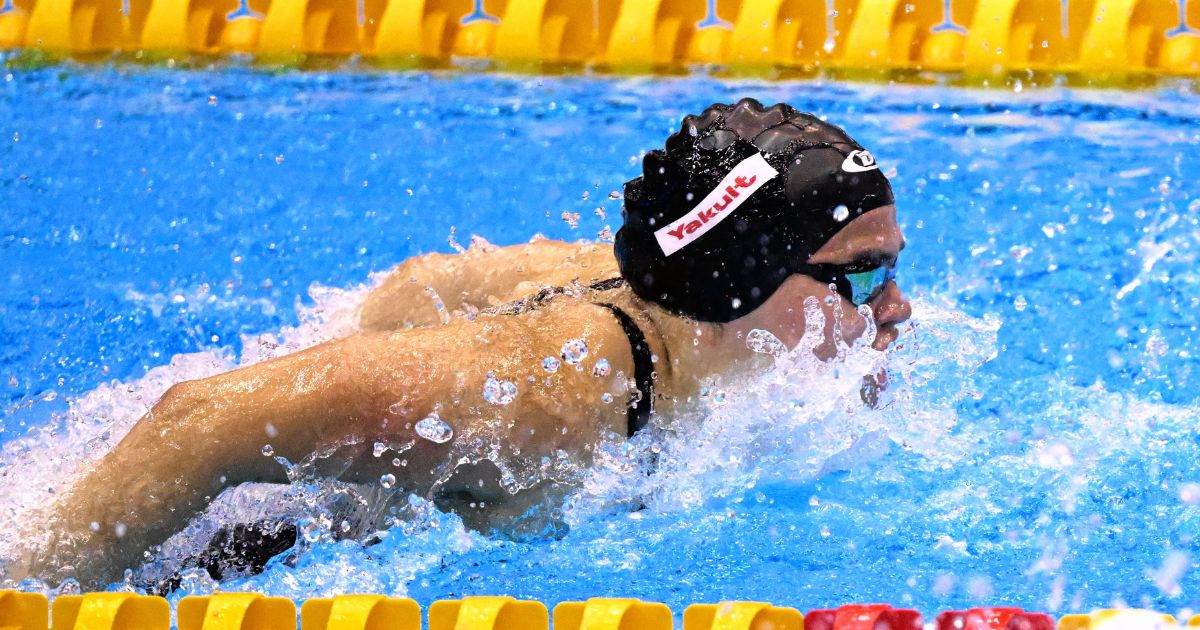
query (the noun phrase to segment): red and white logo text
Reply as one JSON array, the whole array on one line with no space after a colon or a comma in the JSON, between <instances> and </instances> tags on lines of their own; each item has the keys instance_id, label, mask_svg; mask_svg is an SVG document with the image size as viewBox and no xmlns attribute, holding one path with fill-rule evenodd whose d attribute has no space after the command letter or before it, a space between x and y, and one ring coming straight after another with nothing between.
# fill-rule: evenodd
<instances>
[{"instance_id":1,"label":"red and white logo text","mask_svg":"<svg viewBox=\"0 0 1200 630\"><path fill-rule=\"evenodd\" d=\"M722 180L696 207L682 217L655 232L655 236L665 255L670 256L700 237L730 215L764 184L779 174L759 152L738 163Z\"/></svg>"}]
</instances>

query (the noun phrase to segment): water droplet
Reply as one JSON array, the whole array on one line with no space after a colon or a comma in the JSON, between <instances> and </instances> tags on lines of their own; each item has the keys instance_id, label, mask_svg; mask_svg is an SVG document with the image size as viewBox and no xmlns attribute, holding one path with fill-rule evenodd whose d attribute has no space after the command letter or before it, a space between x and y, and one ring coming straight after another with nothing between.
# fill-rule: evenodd
<instances>
[{"instance_id":1,"label":"water droplet","mask_svg":"<svg viewBox=\"0 0 1200 630\"><path fill-rule=\"evenodd\" d=\"M319 541L321 537L321 533L322 529L320 523L317 519L309 518L304 518L297 522L298 529L305 541L312 543Z\"/></svg>"},{"instance_id":2,"label":"water droplet","mask_svg":"<svg viewBox=\"0 0 1200 630\"><path fill-rule=\"evenodd\" d=\"M420 437L435 443L441 444L450 440L453 436L453 429L439 417L436 412L416 423L415 430Z\"/></svg>"},{"instance_id":3,"label":"water droplet","mask_svg":"<svg viewBox=\"0 0 1200 630\"><path fill-rule=\"evenodd\" d=\"M266 443L261 450L262 455L265 456L270 457L274 455L274 451L272 445Z\"/></svg>"},{"instance_id":4,"label":"water droplet","mask_svg":"<svg viewBox=\"0 0 1200 630\"><path fill-rule=\"evenodd\" d=\"M387 449L387 446L382 442L374 442L373 451L373 456L377 458L381 456Z\"/></svg>"},{"instance_id":5,"label":"water droplet","mask_svg":"<svg viewBox=\"0 0 1200 630\"><path fill-rule=\"evenodd\" d=\"M391 488L395 485L396 479L393 474L388 473L381 476L380 481L381 486L385 488Z\"/></svg>"},{"instance_id":6,"label":"water droplet","mask_svg":"<svg viewBox=\"0 0 1200 630\"><path fill-rule=\"evenodd\" d=\"M515 398L517 394L517 388L515 384L509 381L499 380L495 378L493 374L489 372L483 388L483 396L489 403L497 405L506 405L511 403Z\"/></svg>"},{"instance_id":7,"label":"water droplet","mask_svg":"<svg viewBox=\"0 0 1200 630\"><path fill-rule=\"evenodd\" d=\"M1022 295L1017 295L1013 302L1014 308L1018 311L1024 311L1027 306L1027 302L1026 298Z\"/></svg>"},{"instance_id":8,"label":"water droplet","mask_svg":"<svg viewBox=\"0 0 1200 630\"><path fill-rule=\"evenodd\" d=\"M601 358L596 363L592 371L593 377L607 377L611 372L611 367L609 362L605 359Z\"/></svg>"},{"instance_id":9,"label":"water droplet","mask_svg":"<svg viewBox=\"0 0 1200 630\"><path fill-rule=\"evenodd\" d=\"M838 205L833 211L832 215L834 219L840 222L845 221L849 216L849 210L847 206L843 205Z\"/></svg>"},{"instance_id":10,"label":"water droplet","mask_svg":"<svg viewBox=\"0 0 1200 630\"><path fill-rule=\"evenodd\" d=\"M776 337L768 331L760 329L754 329L747 334L746 339L747 348L757 353L770 354L774 356L782 356L787 350L785 345Z\"/></svg>"},{"instance_id":11,"label":"water droplet","mask_svg":"<svg viewBox=\"0 0 1200 630\"><path fill-rule=\"evenodd\" d=\"M561 348L561 357L567 364L574 365L578 364L587 357L588 351L588 346L584 340L579 338L568 340Z\"/></svg>"},{"instance_id":12,"label":"water droplet","mask_svg":"<svg viewBox=\"0 0 1200 630\"><path fill-rule=\"evenodd\" d=\"M555 357L547 357L543 359L542 366L547 373L556 373L561 364L560 360Z\"/></svg>"}]
</instances>

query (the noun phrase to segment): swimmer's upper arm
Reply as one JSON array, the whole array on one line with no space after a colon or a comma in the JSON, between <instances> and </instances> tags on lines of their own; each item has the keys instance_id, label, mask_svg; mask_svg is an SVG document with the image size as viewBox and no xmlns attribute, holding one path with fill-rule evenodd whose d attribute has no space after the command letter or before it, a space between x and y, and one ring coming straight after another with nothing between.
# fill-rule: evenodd
<instances>
[{"instance_id":1,"label":"swimmer's upper arm","mask_svg":"<svg viewBox=\"0 0 1200 630\"><path fill-rule=\"evenodd\" d=\"M359 325L365 331L397 330L406 326L421 327L440 323L440 314L427 288L432 286L452 296L456 293L450 285L459 274L454 273L458 266L453 256L441 254L426 254L405 260L388 274L381 284L370 293L359 310Z\"/></svg>"},{"instance_id":2,"label":"swimmer's upper arm","mask_svg":"<svg viewBox=\"0 0 1200 630\"><path fill-rule=\"evenodd\" d=\"M633 374L632 357L626 337L608 310L580 300L564 297L523 315L480 316L475 322L458 320L449 325L427 329L363 335L346 345L344 362L354 375L348 379L370 405L356 415L375 423L366 432L386 430L391 440L417 440L413 455L430 467L458 452L475 437L494 440L524 457L553 456L559 448L573 455L583 454L607 432L626 433L627 378ZM439 446L419 439L411 427L436 409L441 419L455 429L455 439ZM586 356L571 364L562 360L563 346L574 339L586 343ZM547 371L542 363L550 357L562 363L556 371ZM386 429L379 424L382 418L391 418Z\"/></svg>"}]
</instances>

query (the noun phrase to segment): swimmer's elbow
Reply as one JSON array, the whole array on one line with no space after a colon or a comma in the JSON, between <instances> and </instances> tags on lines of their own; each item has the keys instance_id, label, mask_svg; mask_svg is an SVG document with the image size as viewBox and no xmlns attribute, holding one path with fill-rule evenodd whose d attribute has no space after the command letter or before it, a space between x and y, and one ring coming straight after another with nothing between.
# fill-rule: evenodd
<instances>
[{"instance_id":1,"label":"swimmer's elbow","mask_svg":"<svg viewBox=\"0 0 1200 630\"><path fill-rule=\"evenodd\" d=\"M160 397L156 407L165 407L169 408L187 404L187 401L193 398L200 382L193 380L178 382L170 386Z\"/></svg>"}]
</instances>

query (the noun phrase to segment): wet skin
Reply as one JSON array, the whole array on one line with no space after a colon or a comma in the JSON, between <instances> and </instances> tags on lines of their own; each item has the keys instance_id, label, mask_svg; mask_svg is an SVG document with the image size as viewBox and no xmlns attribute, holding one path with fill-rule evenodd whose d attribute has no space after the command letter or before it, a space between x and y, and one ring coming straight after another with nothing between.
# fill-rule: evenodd
<instances>
[{"instance_id":1,"label":"wet skin","mask_svg":"<svg viewBox=\"0 0 1200 630\"><path fill-rule=\"evenodd\" d=\"M700 323L675 316L621 288L597 294L563 295L528 313L452 317L447 325L425 287L435 287L447 310L466 312L531 296L546 284L560 286L577 277L583 285L617 275L610 247L543 241L507 248L480 248L459 256L428 255L404 263L364 302L359 333L269 361L173 386L109 454L85 471L48 514L49 534L29 532L37 546L6 566L0 579L77 577L87 588L99 585L140 562L143 552L178 530L224 488L249 481L287 482L281 467L261 451L270 442L275 454L297 462L316 450L353 438L342 480L377 484L381 473L395 474L397 487L441 501L478 529L500 528L526 510L564 491L543 483L513 495L499 486L495 465L457 465L475 436L531 458L552 457L560 450L585 467L593 449L607 435L626 432L626 414L622 402L602 403L606 393L623 402L629 393L615 375L635 373L627 337L609 310L592 303L603 300L623 308L640 326L655 357L658 422L671 422L673 411L696 393L703 381L736 371L765 369L770 358L747 350L744 336L753 329L766 329L794 348L804 329L804 300L816 296L826 311L826 339L817 348L818 356L833 356L833 308L822 300L831 293L824 284L807 276L793 275L756 311L727 324ZM895 259L904 243L891 205L858 216L811 257L810 263L850 264L864 258ZM892 282L870 301L878 329L877 349L891 343L912 309ZM557 355L564 340L585 337L591 351L586 370L562 369L550 377L540 368L543 357ZM417 438L412 425L435 411L455 429L455 439L441 445ZM511 404L495 405L483 398L482 387L488 372L518 385L520 392ZM369 446L375 441L411 443L403 469L389 465L393 456L373 457ZM843 341L851 342L864 332L867 322L841 297ZM611 362L613 378L591 377L592 362L602 356Z\"/></svg>"}]
</instances>

